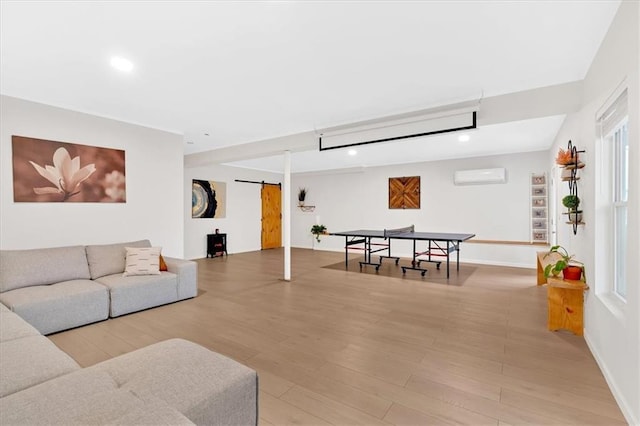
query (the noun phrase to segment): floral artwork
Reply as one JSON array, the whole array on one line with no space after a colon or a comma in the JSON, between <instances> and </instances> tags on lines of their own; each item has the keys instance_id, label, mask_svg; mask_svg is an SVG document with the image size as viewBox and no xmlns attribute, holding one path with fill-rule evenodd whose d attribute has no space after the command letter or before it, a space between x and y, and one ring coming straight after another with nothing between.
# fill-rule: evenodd
<instances>
[{"instance_id":1,"label":"floral artwork","mask_svg":"<svg viewBox=\"0 0 640 426\"><path fill-rule=\"evenodd\" d=\"M121 203L126 202L125 152L120 150L17 136L12 136L14 196L14 202L102 202Z\"/></svg>"}]
</instances>

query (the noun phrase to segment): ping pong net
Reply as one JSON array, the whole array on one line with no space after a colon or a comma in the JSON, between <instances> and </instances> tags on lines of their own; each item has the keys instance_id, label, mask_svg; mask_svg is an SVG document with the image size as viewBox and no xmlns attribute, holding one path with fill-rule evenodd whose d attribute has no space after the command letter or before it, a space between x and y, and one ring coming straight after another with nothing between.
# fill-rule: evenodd
<instances>
[{"instance_id":1,"label":"ping pong net","mask_svg":"<svg viewBox=\"0 0 640 426\"><path fill-rule=\"evenodd\" d=\"M410 226L401 228L389 229L384 229L384 238L386 239L394 235L396 235L410 232L414 232L416 226L412 225Z\"/></svg>"}]
</instances>

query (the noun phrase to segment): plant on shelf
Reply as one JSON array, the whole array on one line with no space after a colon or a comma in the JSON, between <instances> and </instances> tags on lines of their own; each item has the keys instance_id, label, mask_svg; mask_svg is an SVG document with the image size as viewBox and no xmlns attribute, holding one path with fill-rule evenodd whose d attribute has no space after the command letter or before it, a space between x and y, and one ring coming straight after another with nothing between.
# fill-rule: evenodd
<instances>
[{"instance_id":1,"label":"plant on shelf","mask_svg":"<svg viewBox=\"0 0 640 426\"><path fill-rule=\"evenodd\" d=\"M305 188L299 188L298 195L298 202L299 206L304 206L304 204L306 197L307 193L307 189Z\"/></svg>"},{"instance_id":2,"label":"plant on shelf","mask_svg":"<svg viewBox=\"0 0 640 426\"><path fill-rule=\"evenodd\" d=\"M573 259L573 255L569 255L568 251L563 247L559 245L554 245L544 257L545 258L555 253L557 260L553 263L546 265L544 270L544 274L547 279L551 275L557 277L561 271L564 279L573 280L584 280L584 264Z\"/></svg>"},{"instance_id":3,"label":"plant on shelf","mask_svg":"<svg viewBox=\"0 0 640 426\"><path fill-rule=\"evenodd\" d=\"M563 205L568 208L569 221L572 223L578 223L582 221L582 212L578 209L580 202L580 198L576 195L566 195L562 200Z\"/></svg>"},{"instance_id":4,"label":"plant on shelf","mask_svg":"<svg viewBox=\"0 0 640 426\"><path fill-rule=\"evenodd\" d=\"M316 224L312 226L311 231L311 232L315 237L318 242L320 242L320 235L326 234L327 229L326 226L320 224Z\"/></svg>"},{"instance_id":5,"label":"plant on shelf","mask_svg":"<svg viewBox=\"0 0 640 426\"><path fill-rule=\"evenodd\" d=\"M556 157L556 163L561 166L564 166L574 164L576 159L573 157L572 150L569 149L565 150L561 148L560 148Z\"/></svg>"}]
</instances>

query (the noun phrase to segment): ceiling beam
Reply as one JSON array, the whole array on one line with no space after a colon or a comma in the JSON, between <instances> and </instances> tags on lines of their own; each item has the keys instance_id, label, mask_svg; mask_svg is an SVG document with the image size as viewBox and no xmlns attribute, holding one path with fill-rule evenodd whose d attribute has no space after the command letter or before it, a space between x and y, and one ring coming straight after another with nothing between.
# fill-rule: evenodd
<instances>
[{"instance_id":1,"label":"ceiling beam","mask_svg":"<svg viewBox=\"0 0 640 426\"><path fill-rule=\"evenodd\" d=\"M582 104L582 80L567 83L485 98L481 99L477 115L478 127L531 119L572 113L579 110ZM189 168L271 156L281 154L285 151L298 152L318 149L318 133L314 131L301 133L225 147L207 151L185 155L184 162L185 168ZM374 121L382 120L379 118Z\"/></svg>"}]
</instances>

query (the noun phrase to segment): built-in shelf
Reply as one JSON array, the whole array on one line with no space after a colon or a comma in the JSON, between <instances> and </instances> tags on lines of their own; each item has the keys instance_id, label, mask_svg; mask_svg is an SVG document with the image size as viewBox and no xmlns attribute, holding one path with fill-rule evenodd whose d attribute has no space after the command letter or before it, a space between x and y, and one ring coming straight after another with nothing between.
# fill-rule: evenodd
<instances>
[{"instance_id":1,"label":"built-in shelf","mask_svg":"<svg viewBox=\"0 0 640 426\"><path fill-rule=\"evenodd\" d=\"M548 239L548 214L547 210L548 206L547 195L547 181L545 173L532 173L530 189L531 205L530 231L531 243L547 243Z\"/></svg>"}]
</instances>

